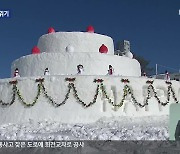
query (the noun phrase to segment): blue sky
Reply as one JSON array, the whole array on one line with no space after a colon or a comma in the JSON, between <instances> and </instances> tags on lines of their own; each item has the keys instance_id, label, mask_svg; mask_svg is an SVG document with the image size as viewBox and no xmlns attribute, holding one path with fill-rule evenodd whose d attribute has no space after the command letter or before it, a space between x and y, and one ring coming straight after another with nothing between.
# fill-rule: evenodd
<instances>
[{"instance_id":1,"label":"blue sky","mask_svg":"<svg viewBox=\"0 0 180 154\"><path fill-rule=\"evenodd\" d=\"M0 78L10 77L10 69L12 61L20 57L31 53L32 47L36 45L39 37L47 32L47 29L52 26L57 31L85 31L88 25L93 25L96 33L104 34L112 37L115 43L119 40L127 39L130 40L132 52L138 55L142 56L151 61L151 66L155 66L156 63L170 67L180 69L180 17L179 13L180 5L180 0L50 0L32 0L28 1L22 0L0 0L0 10L10 10L11 18L0 18ZM160 71L164 71L162 67Z\"/></svg>"}]
</instances>

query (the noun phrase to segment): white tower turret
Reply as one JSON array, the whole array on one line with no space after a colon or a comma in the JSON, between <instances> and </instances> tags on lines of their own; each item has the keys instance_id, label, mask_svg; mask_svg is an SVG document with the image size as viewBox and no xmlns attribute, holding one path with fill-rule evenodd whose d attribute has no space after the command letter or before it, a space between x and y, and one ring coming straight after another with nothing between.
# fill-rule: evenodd
<instances>
[{"instance_id":1,"label":"white tower turret","mask_svg":"<svg viewBox=\"0 0 180 154\"><path fill-rule=\"evenodd\" d=\"M127 40L122 40L124 41L120 42L120 46L119 47L121 52L130 52L130 42Z\"/></svg>"},{"instance_id":2,"label":"white tower turret","mask_svg":"<svg viewBox=\"0 0 180 154\"><path fill-rule=\"evenodd\" d=\"M132 58L133 58L133 55L130 51L130 42L128 40L124 40L120 42L118 47L119 51L118 49L115 54L118 55L127 57Z\"/></svg>"}]
</instances>

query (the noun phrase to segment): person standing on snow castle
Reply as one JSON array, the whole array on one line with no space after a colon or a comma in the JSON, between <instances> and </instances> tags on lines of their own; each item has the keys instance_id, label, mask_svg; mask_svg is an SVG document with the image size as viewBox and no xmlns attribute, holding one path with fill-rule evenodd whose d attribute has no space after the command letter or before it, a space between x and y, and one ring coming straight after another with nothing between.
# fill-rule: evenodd
<instances>
[{"instance_id":1,"label":"person standing on snow castle","mask_svg":"<svg viewBox=\"0 0 180 154\"><path fill-rule=\"evenodd\" d=\"M83 75L84 69L83 65L79 64L77 67L77 74L81 75L82 73Z\"/></svg>"},{"instance_id":2,"label":"person standing on snow castle","mask_svg":"<svg viewBox=\"0 0 180 154\"><path fill-rule=\"evenodd\" d=\"M114 69L111 64L110 66L109 64L109 68L107 76L108 75L114 75Z\"/></svg>"}]
</instances>

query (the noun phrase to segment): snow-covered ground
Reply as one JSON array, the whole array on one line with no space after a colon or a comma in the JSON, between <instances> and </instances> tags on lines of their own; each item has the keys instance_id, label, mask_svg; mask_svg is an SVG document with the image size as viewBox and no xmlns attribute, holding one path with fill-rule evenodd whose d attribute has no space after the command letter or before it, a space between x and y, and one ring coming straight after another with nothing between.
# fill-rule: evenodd
<instances>
[{"instance_id":1,"label":"snow-covered ground","mask_svg":"<svg viewBox=\"0 0 180 154\"><path fill-rule=\"evenodd\" d=\"M50 121L46 121L46 120L38 122L34 122L33 120L28 120L30 121L26 123L16 124L6 124L0 126L0 140L169 140L168 127L168 116L160 116L158 117L149 117L139 118L121 117L107 118L103 118L98 121L94 123L88 124L67 124L58 122Z\"/></svg>"},{"instance_id":2,"label":"snow-covered ground","mask_svg":"<svg viewBox=\"0 0 180 154\"><path fill-rule=\"evenodd\" d=\"M0 148L0 153L5 154L5 153L24 154L24 153L29 154L47 154L52 153L57 154L61 153L74 154L120 154L118 153L127 154L158 154L162 153L171 154L180 154L180 143L172 142L168 141L169 137L168 130L168 116L157 116L155 117L133 118L125 117L103 118L98 121L94 123L88 124L67 124L58 122L50 121L45 120L40 122L35 122L32 120L26 123L16 124L8 124L0 126L0 140L8 140L6 141L15 140L27 140L41 140L50 142L54 142L56 140L66 140L71 142L74 141L84 142L84 146L76 148L48 148L44 147L30 148ZM165 140L163 141L154 141L152 140ZM153 142L145 141L147 140L151 140ZM116 142L120 140L124 140L120 142ZM140 141L144 139L144 142Z\"/></svg>"}]
</instances>

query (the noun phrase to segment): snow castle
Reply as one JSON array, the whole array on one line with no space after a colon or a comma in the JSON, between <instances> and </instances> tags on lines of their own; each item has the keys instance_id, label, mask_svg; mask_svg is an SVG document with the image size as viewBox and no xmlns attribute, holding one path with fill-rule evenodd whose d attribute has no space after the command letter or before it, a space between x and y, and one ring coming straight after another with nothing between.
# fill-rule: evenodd
<instances>
[{"instance_id":1,"label":"snow castle","mask_svg":"<svg viewBox=\"0 0 180 154\"><path fill-rule=\"evenodd\" d=\"M168 115L169 113L169 107L171 103L178 103L180 96L180 82L176 81L170 81L141 77L141 70L139 62L133 58L128 41L125 42L124 56L119 56L114 50L114 45L111 37L95 33L93 27L89 26L86 32L55 32L54 28L49 28L48 33L40 37L37 46L32 49L32 54L21 57L12 63L11 72L12 78L4 79L0 79L0 114L1 112L0 124L11 123L17 123L26 122L30 119L36 121L49 120L58 121L66 123L87 123L94 122L103 117L122 116L138 117Z\"/></svg>"}]
</instances>

